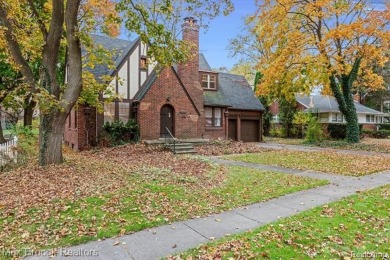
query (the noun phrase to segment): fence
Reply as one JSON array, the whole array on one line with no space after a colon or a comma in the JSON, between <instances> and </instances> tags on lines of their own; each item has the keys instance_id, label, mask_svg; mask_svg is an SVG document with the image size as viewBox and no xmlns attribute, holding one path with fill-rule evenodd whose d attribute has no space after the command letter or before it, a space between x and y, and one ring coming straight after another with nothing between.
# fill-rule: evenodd
<instances>
[{"instance_id":1,"label":"fence","mask_svg":"<svg viewBox=\"0 0 390 260\"><path fill-rule=\"evenodd\" d=\"M11 137L6 143L0 144L0 167L2 167L13 160L16 164L17 160L17 151L16 147L17 147L18 140L17 136L13 136L15 137Z\"/></svg>"}]
</instances>

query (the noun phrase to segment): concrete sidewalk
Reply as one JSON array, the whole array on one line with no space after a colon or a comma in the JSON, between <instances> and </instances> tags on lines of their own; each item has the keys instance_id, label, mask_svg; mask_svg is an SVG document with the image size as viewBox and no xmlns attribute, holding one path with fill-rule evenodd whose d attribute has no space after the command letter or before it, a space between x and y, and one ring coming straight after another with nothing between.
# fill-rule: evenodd
<instances>
[{"instance_id":1,"label":"concrete sidewalk","mask_svg":"<svg viewBox=\"0 0 390 260\"><path fill-rule=\"evenodd\" d=\"M289 174L329 180L331 184L287 195L264 202L201 218L178 222L138 232L130 235L93 242L78 246L60 249L59 254L53 259L72 259L72 255L80 259L137 259L141 260L158 259L170 254L174 254L224 236L250 230L285 217L291 216L305 210L331 202L356 193L356 192L390 184L390 171L383 172L361 177L351 177L321 173L310 171L302 171L285 168L229 161L218 158L212 158L213 162L229 165L239 165L259 169L272 170ZM34 256L27 259L49 259L49 256Z\"/></svg>"}]
</instances>

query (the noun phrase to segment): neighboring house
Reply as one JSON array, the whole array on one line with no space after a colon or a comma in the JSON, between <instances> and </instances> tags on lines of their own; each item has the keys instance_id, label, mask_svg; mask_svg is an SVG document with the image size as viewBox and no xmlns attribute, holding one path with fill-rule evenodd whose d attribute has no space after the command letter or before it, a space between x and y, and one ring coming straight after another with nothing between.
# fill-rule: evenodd
<instances>
[{"instance_id":1,"label":"neighboring house","mask_svg":"<svg viewBox=\"0 0 390 260\"><path fill-rule=\"evenodd\" d=\"M167 129L177 138L185 139L189 138L226 139L231 139L243 141L260 141L262 137L262 115L264 108L243 76L216 72L212 71L204 56L198 53L199 45L199 27L193 18L186 18L183 25L183 40L191 42L197 47L192 58L185 63L166 68L157 73L147 59L147 46L138 40L132 42L100 36L94 36L94 41L116 54L114 71L101 66L91 71L98 77L104 75L118 76L120 80L114 79L109 85L124 98L104 105L104 114L97 113L95 108L80 106L72 110L68 117L68 122L65 128L64 141L75 150L81 150L95 144L102 129L103 124L108 121L119 120L126 122L131 118L136 120L140 127L140 138L144 140L160 139L167 134Z\"/></svg>"},{"instance_id":2,"label":"neighboring house","mask_svg":"<svg viewBox=\"0 0 390 260\"><path fill-rule=\"evenodd\" d=\"M338 107L338 104L336 100L333 96L317 95L306 95L296 94L295 97L298 110L305 111L310 111L318 116L320 123L327 124L339 124L346 123L345 119ZM355 101L355 107L357 112L359 125L360 123L366 128L376 128L376 124L384 123L383 122L384 113L378 111L367 107ZM279 113L278 104L276 100L270 107L270 111L273 116L273 123L278 123L278 117Z\"/></svg>"}]
</instances>

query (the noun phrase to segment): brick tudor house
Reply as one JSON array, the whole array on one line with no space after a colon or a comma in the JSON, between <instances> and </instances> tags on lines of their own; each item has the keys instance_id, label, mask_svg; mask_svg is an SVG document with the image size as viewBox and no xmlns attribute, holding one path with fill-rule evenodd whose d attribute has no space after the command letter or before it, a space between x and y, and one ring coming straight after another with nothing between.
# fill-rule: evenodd
<instances>
[{"instance_id":1,"label":"brick tudor house","mask_svg":"<svg viewBox=\"0 0 390 260\"><path fill-rule=\"evenodd\" d=\"M176 138L185 139L195 138L216 139L230 139L242 141L262 141L262 116L264 108L243 76L216 72L212 71L204 56L199 53L199 27L193 18L186 18L182 27L183 40L194 43L196 55L185 63L163 69L157 74L152 64L147 63L147 46L139 40L128 41L101 36L93 36L94 41L110 51L117 53L115 60L115 71L100 66L92 70L96 77L107 74L120 77L111 81L110 86L124 98L110 103L104 103L104 114L97 113L95 108L79 106L70 112L65 128L64 141L75 150L82 150L96 144L98 137L103 125L106 121L120 120L127 122L131 117L136 120L140 128L140 139L145 140L152 140L164 137L167 127Z\"/></svg>"}]
</instances>

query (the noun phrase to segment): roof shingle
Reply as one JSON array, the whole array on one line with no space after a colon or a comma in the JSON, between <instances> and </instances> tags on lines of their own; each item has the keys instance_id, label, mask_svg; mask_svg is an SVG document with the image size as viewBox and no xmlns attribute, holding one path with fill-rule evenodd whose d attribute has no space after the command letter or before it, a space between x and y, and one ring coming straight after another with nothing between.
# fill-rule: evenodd
<instances>
[{"instance_id":1,"label":"roof shingle","mask_svg":"<svg viewBox=\"0 0 390 260\"><path fill-rule=\"evenodd\" d=\"M295 97L297 101L298 102L303 105L307 108L309 109L311 108L316 110L316 111L324 113L329 112L340 112L337 101L336 100L333 96L323 95L316 95L310 96L308 95L296 94ZM354 102L357 113L366 114L383 114L383 113L365 106L356 102Z\"/></svg>"}]
</instances>

